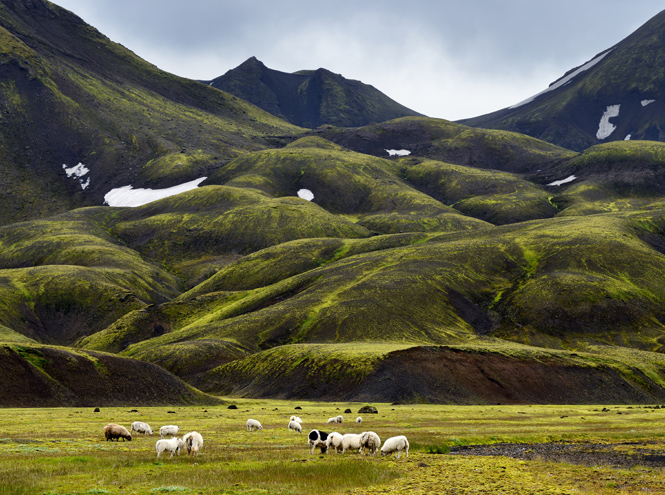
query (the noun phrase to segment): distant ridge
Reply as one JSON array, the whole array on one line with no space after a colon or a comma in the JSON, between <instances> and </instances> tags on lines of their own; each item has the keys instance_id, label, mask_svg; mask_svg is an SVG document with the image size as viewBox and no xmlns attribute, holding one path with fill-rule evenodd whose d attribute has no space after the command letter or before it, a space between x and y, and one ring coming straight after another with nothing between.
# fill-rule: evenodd
<instances>
[{"instance_id":1,"label":"distant ridge","mask_svg":"<svg viewBox=\"0 0 665 495\"><path fill-rule=\"evenodd\" d=\"M419 116L420 114L394 101L370 85L357 81L348 79L322 68L312 71L299 71L295 73L286 73L270 69L255 57L251 57L241 65L221 76L205 83L243 99L276 116L301 127L314 128L324 124L328 124L343 127L357 127L407 116Z\"/></svg>"},{"instance_id":2,"label":"distant ridge","mask_svg":"<svg viewBox=\"0 0 665 495\"><path fill-rule=\"evenodd\" d=\"M576 151L580 151L597 144L621 140L642 140L665 141L665 11L658 14L629 36L614 46L598 54L581 66L572 69L541 93L507 108L488 114L459 121L470 126L508 130L523 133Z\"/></svg>"}]
</instances>

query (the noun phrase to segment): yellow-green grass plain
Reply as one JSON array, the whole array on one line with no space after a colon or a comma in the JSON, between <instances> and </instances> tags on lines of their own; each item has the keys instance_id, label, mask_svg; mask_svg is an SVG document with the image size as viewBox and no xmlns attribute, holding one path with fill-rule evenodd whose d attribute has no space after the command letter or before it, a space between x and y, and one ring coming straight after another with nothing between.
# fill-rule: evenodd
<instances>
[{"instance_id":1,"label":"yellow-green grass plain","mask_svg":"<svg viewBox=\"0 0 665 495\"><path fill-rule=\"evenodd\" d=\"M362 404L267 400L226 399L239 409L222 406L101 408L99 413L92 407L78 408L0 409L0 494L99 494L188 493L197 494L410 493L655 493L665 493L665 468L635 465L630 467L576 465L539 459L526 461L499 456L448 455L451 446L475 444L565 442L581 444L610 444L613 450L627 455L641 448L655 454L665 454L665 409L643 406L564 406L520 405L468 406L375 404L379 414L362 414L363 424L354 423ZM376 431L383 440L395 435L407 435L411 446L409 458L362 456L356 453L309 455L307 433L313 428L344 432ZM204 444L199 456L156 457L155 445L160 426L178 424L181 434L195 430L203 434ZM111 421L129 427L136 419L150 423L154 436L134 435L133 442L105 442L102 427ZM303 419L303 434L288 431L286 426L293 413ZM262 422L263 431L246 432L245 421L251 417ZM342 414L345 420L341 425L326 425L327 418Z\"/></svg>"}]
</instances>

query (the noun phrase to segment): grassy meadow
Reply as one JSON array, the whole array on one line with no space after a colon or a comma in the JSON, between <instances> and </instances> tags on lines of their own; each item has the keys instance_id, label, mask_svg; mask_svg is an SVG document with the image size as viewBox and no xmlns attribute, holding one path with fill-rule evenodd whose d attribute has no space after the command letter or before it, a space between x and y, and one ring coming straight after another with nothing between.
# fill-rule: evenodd
<instances>
[{"instance_id":1,"label":"grassy meadow","mask_svg":"<svg viewBox=\"0 0 665 495\"><path fill-rule=\"evenodd\" d=\"M225 406L203 407L102 408L99 413L90 408L0 409L0 494L51 494L236 493L240 494L365 493L611 493L665 493L665 472L662 468L642 467L582 466L538 459L526 461L499 456L448 455L450 447L468 444L566 442L581 444L611 444L611 449L628 455L641 449L660 454L664 453L665 409L641 406L478 406L402 405L376 404L379 414L363 414L363 425L354 422L361 404L297 402L237 399L237 410ZM309 455L306 436L311 428L343 432L377 431L382 441L397 434L406 434L411 446L409 458L362 456L356 453ZM195 430L203 434L204 444L199 456L156 457L155 447L160 426L167 424L178 424L181 434ZM135 435L132 442L105 442L102 427L112 421L129 427L134 420L148 421L156 435L150 436ZM286 424L293 413L303 419L303 434L287 431ZM260 420L265 429L247 433L244 424L249 417ZM331 429L326 423L327 418L342 414L346 422Z\"/></svg>"}]
</instances>

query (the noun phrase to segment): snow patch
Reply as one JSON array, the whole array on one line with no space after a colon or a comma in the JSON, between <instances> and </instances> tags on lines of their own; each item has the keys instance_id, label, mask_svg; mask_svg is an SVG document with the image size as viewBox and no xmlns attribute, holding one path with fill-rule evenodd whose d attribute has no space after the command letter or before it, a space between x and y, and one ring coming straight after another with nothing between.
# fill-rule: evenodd
<instances>
[{"instance_id":1,"label":"snow patch","mask_svg":"<svg viewBox=\"0 0 665 495\"><path fill-rule=\"evenodd\" d=\"M87 181L83 181L82 177L90 171L84 164L80 163L73 167L68 168L66 164L63 164L62 166L68 178L72 178L80 183L81 187L85 190L89 186L90 182L90 178L88 177Z\"/></svg>"},{"instance_id":2,"label":"snow patch","mask_svg":"<svg viewBox=\"0 0 665 495\"><path fill-rule=\"evenodd\" d=\"M656 101L657 100L651 99L644 99L646 100L642 100L641 103L642 107L645 107L650 104Z\"/></svg>"},{"instance_id":3,"label":"snow patch","mask_svg":"<svg viewBox=\"0 0 665 495\"><path fill-rule=\"evenodd\" d=\"M576 175L572 175L562 180L555 181L546 185L550 186L559 186L563 184L571 182L577 179Z\"/></svg>"},{"instance_id":4,"label":"snow patch","mask_svg":"<svg viewBox=\"0 0 665 495\"><path fill-rule=\"evenodd\" d=\"M608 50L590 61L575 71L552 84L548 88L541 92L525 100L508 108L513 109L529 103L542 95L555 90L567 84L578 75L594 66L598 63L607 55L612 51Z\"/></svg>"},{"instance_id":5,"label":"snow patch","mask_svg":"<svg viewBox=\"0 0 665 495\"><path fill-rule=\"evenodd\" d=\"M308 201L312 201L314 199L314 195L311 190L305 189L299 189L297 193L298 197L299 197Z\"/></svg>"},{"instance_id":6,"label":"snow patch","mask_svg":"<svg viewBox=\"0 0 665 495\"><path fill-rule=\"evenodd\" d=\"M631 140L632 134L633 133L629 134L623 139L626 141L627 141Z\"/></svg>"},{"instance_id":7,"label":"snow patch","mask_svg":"<svg viewBox=\"0 0 665 495\"><path fill-rule=\"evenodd\" d=\"M389 155L390 156L407 156L411 154L411 151L404 149L399 150L393 149L387 149L385 150Z\"/></svg>"},{"instance_id":8,"label":"snow patch","mask_svg":"<svg viewBox=\"0 0 665 495\"><path fill-rule=\"evenodd\" d=\"M135 207L144 205L151 202L171 196L197 188L200 183L204 181L207 177L203 177L192 181L168 188L162 189L142 189L144 188L135 189L130 185L113 189L104 196L105 204L116 207Z\"/></svg>"},{"instance_id":9,"label":"snow patch","mask_svg":"<svg viewBox=\"0 0 665 495\"><path fill-rule=\"evenodd\" d=\"M601 140L605 139L611 135L617 127L610 123L608 119L619 116L620 104L616 105L608 105L601 119L599 124L599 128L596 135L597 139Z\"/></svg>"}]
</instances>

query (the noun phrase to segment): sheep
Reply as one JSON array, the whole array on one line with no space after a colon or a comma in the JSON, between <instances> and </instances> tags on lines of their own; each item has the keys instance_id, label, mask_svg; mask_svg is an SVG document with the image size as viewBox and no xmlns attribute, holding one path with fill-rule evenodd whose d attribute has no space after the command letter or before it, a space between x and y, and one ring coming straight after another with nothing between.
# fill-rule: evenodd
<instances>
[{"instance_id":1,"label":"sheep","mask_svg":"<svg viewBox=\"0 0 665 495\"><path fill-rule=\"evenodd\" d=\"M160 457L161 453L166 451L170 452L170 459L176 452L179 456L181 450L185 447L185 443L182 439L175 437L168 439L162 439L157 441L155 446L157 453L157 457Z\"/></svg>"},{"instance_id":2,"label":"sheep","mask_svg":"<svg viewBox=\"0 0 665 495\"><path fill-rule=\"evenodd\" d=\"M179 428L177 425L165 425L160 428L160 435L162 439L166 436L169 435L174 436L178 434Z\"/></svg>"},{"instance_id":3,"label":"sheep","mask_svg":"<svg viewBox=\"0 0 665 495\"><path fill-rule=\"evenodd\" d=\"M189 455L197 455L199 451L203 444L203 439L200 433L194 431L188 433L183 436L183 441L187 449Z\"/></svg>"},{"instance_id":4,"label":"sheep","mask_svg":"<svg viewBox=\"0 0 665 495\"><path fill-rule=\"evenodd\" d=\"M296 421L290 421L288 424L287 428L290 430L292 430L299 433L302 433L302 428L301 424Z\"/></svg>"},{"instance_id":5,"label":"sheep","mask_svg":"<svg viewBox=\"0 0 665 495\"><path fill-rule=\"evenodd\" d=\"M362 423L362 419L363 418L360 417L356 418L355 422L358 424L361 424Z\"/></svg>"},{"instance_id":6,"label":"sheep","mask_svg":"<svg viewBox=\"0 0 665 495\"><path fill-rule=\"evenodd\" d=\"M341 415L336 417L336 423L341 424L343 423L343 415L342 417Z\"/></svg>"},{"instance_id":7,"label":"sheep","mask_svg":"<svg viewBox=\"0 0 665 495\"><path fill-rule=\"evenodd\" d=\"M123 441L132 441L132 436L128 430L123 426L117 424L109 423L104 428L104 434L107 441L113 441L115 438L117 442L121 438L123 438Z\"/></svg>"},{"instance_id":8,"label":"sheep","mask_svg":"<svg viewBox=\"0 0 665 495\"><path fill-rule=\"evenodd\" d=\"M361 434L353 434L349 433L342 436L341 446L343 455L346 451L348 449L358 450L360 453L361 447Z\"/></svg>"},{"instance_id":9,"label":"sheep","mask_svg":"<svg viewBox=\"0 0 665 495\"><path fill-rule=\"evenodd\" d=\"M337 423L337 419L336 417L332 417L327 420L327 424L330 424Z\"/></svg>"},{"instance_id":10,"label":"sheep","mask_svg":"<svg viewBox=\"0 0 665 495\"><path fill-rule=\"evenodd\" d=\"M149 425L146 423L138 421L132 422L131 429L132 434L134 431L138 433L142 433L145 437L146 433L148 435L152 435L153 433Z\"/></svg>"},{"instance_id":11,"label":"sheep","mask_svg":"<svg viewBox=\"0 0 665 495\"><path fill-rule=\"evenodd\" d=\"M328 433L315 429L313 429L308 435L308 442L310 449L310 455L314 453L315 448L319 447L322 454L326 453L327 449L327 443Z\"/></svg>"},{"instance_id":12,"label":"sheep","mask_svg":"<svg viewBox=\"0 0 665 495\"><path fill-rule=\"evenodd\" d=\"M260 422L256 420L252 419L248 419L246 423L246 427L247 431L254 431L254 429L262 430L263 428Z\"/></svg>"},{"instance_id":13,"label":"sheep","mask_svg":"<svg viewBox=\"0 0 665 495\"><path fill-rule=\"evenodd\" d=\"M295 416L291 416L290 421L294 421L299 423L302 424L302 419L300 417L293 415Z\"/></svg>"},{"instance_id":14,"label":"sheep","mask_svg":"<svg viewBox=\"0 0 665 495\"><path fill-rule=\"evenodd\" d=\"M406 437L404 435L400 436L392 437L386 440L381 448L381 455L384 456L396 452L398 452L397 459L399 459L402 451L406 451L406 457L408 458L409 443Z\"/></svg>"},{"instance_id":15,"label":"sheep","mask_svg":"<svg viewBox=\"0 0 665 495\"><path fill-rule=\"evenodd\" d=\"M328 436L326 443L328 451L329 453L331 446L335 453L341 450L342 434L335 432L331 432Z\"/></svg>"},{"instance_id":16,"label":"sheep","mask_svg":"<svg viewBox=\"0 0 665 495\"><path fill-rule=\"evenodd\" d=\"M365 449L368 449L370 454L375 455L378 453L381 443L380 437L374 432L369 431L361 433L361 449L364 455Z\"/></svg>"}]
</instances>

